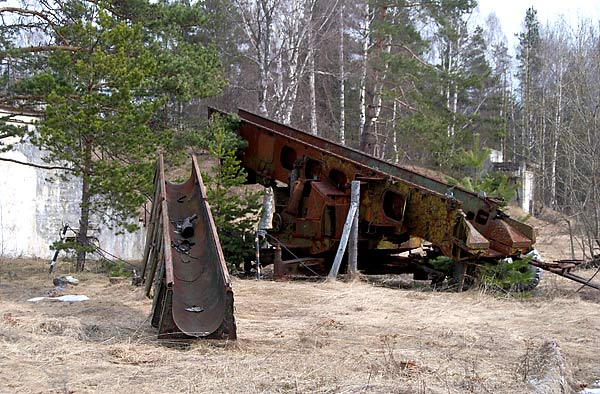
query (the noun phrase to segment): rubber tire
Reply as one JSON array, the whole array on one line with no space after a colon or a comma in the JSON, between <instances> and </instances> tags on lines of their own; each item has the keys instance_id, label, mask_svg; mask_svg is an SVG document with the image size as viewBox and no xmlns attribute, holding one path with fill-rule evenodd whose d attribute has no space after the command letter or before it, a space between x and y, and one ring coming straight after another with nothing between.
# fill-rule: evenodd
<instances>
[{"instance_id":1,"label":"rubber tire","mask_svg":"<svg viewBox=\"0 0 600 394\"><path fill-rule=\"evenodd\" d=\"M543 271L541 268L529 264L529 269L533 271L533 275L532 279L528 283L524 283L515 285L515 291L520 292L528 292L534 290L539 284L541 280Z\"/></svg>"}]
</instances>

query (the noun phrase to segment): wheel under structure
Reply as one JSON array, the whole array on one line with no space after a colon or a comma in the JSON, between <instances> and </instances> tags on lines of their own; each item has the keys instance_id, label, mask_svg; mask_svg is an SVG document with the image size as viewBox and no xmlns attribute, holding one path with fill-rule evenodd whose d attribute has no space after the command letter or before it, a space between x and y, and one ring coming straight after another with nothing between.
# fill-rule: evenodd
<instances>
[{"instance_id":1,"label":"wheel under structure","mask_svg":"<svg viewBox=\"0 0 600 394\"><path fill-rule=\"evenodd\" d=\"M513 290L519 292L526 292L533 291L540 283L542 278L543 270L540 268L530 264L527 267L528 270L531 271L531 278L528 282L524 283L519 283L514 286Z\"/></svg>"}]
</instances>

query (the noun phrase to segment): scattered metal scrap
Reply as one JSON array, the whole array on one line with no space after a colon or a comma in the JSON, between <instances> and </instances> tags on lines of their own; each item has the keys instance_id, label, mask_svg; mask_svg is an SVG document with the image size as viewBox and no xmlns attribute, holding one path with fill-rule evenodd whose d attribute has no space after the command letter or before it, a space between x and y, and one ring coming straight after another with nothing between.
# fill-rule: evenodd
<instances>
[{"instance_id":1,"label":"scattered metal scrap","mask_svg":"<svg viewBox=\"0 0 600 394\"><path fill-rule=\"evenodd\" d=\"M534 265L545 270L582 284L582 285L590 287L595 289L600 290L600 284L591 281L594 277L587 279L571 272L572 270L585 263L587 263L583 260L577 260L572 259L568 260L560 260L549 262L532 261L532 265Z\"/></svg>"}]
</instances>

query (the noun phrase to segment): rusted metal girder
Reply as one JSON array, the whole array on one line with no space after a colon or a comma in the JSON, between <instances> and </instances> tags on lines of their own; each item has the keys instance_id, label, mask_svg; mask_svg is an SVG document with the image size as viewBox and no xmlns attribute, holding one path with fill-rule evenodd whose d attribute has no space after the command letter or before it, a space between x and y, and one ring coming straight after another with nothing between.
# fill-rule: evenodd
<instances>
[{"instance_id":1,"label":"rusted metal girder","mask_svg":"<svg viewBox=\"0 0 600 394\"><path fill-rule=\"evenodd\" d=\"M587 262L583 260L566 259L568 260L559 260L548 262L544 262L533 260L532 259L531 264L542 269L574 281L595 289L600 291L600 284L592 281L593 277L588 279L572 273L573 269Z\"/></svg>"},{"instance_id":2,"label":"rusted metal girder","mask_svg":"<svg viewBox=\"0 0 600 394\"><path fill-rule=\"evenodd\" d=\"M216 229L207 200L206 193L196 158L192 157L192 174L186 182L177 184L166 181L162 156L159 156L155 179L155 193L151 219L148 228L142 277L146 282L146 294L150 296L150 290L154 284L154 298L152 316L152 325L158 328L159 337L177 337L181 336L236 339L236 328L233 313L233 295L230 279Z\"/></svg>"},{"instance_id":3,"label":"rusted metal girder","mask_svg":"<svg viewBox=\"0 0 600 394\"><path fill-rule=\"evenodd\" d=\"M530 250L535 240L534 230L529 226L512 219L502 211L498 199L484 197L400 166L394 165L359 151L273 121L247 111L239 110L240 123L238 134L249 143L241 156L242 164L256 181L271 186L278 181L288 186L275 188L277 206L273 229L269 231L289 248L311 255L329 253L335 249L340 238L350 201L350 182L355 179L361 182L359 229L359 249L373 249L383 238L399 244L413 236L432 242L446 256L459 260L496 259L511 256L518 256Z\"/></svg>"}]
</instances>

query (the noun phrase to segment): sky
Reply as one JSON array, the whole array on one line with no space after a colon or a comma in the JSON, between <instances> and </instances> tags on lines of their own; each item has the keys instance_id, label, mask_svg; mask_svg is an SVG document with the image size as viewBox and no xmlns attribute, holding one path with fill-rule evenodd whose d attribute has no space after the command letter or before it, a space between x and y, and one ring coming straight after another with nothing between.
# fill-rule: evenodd
<instances>
[{"instance_id":1,"label":"sky","mask_svg":"<svg viewBox=\"0 0 600 394\"><path fill-rule=\"evenodd\" d=\"M516 43L514 35L522 31L522 26L525 16L526 10L532 6L537 10L539 22L544 25L548 22L556 21L562 15L571 26L575 28L580 17L585 18L590 18L597 23L600 19L600 0L478 0L480 17L483 22L489 13L494 12L500 21L504 32L508 40L508 47L514 54L514 47Z\"/></svg>"}]
</instances>

